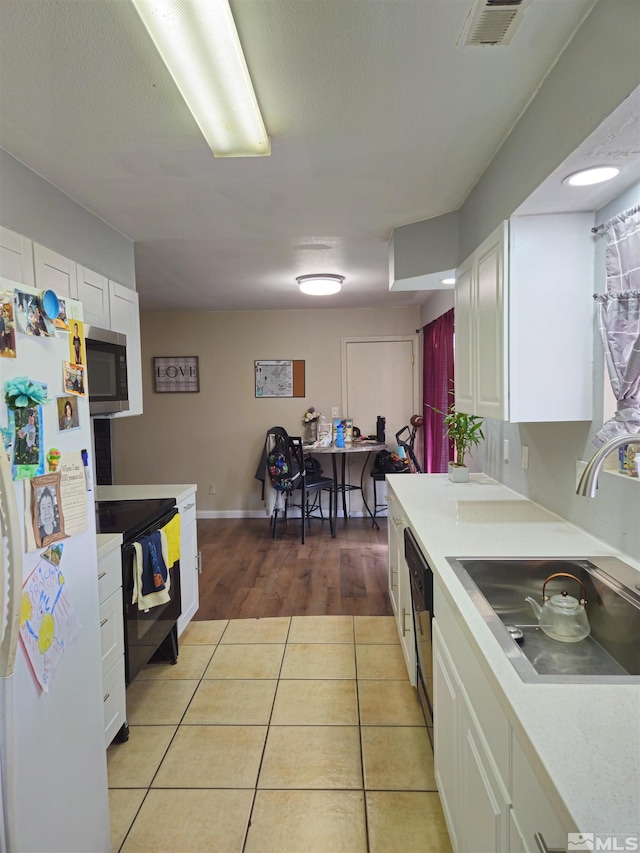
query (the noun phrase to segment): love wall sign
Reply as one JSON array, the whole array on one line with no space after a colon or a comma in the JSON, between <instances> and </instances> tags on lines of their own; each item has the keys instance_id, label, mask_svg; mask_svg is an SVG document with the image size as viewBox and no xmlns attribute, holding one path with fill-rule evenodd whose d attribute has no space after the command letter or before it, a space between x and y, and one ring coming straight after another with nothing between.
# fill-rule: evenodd
<instances>
[{"instance_id":1,"label":"love wall sign","mask_svg":"<svg viewBox=\"0 0 640 853\"><path fill-rule=\"evenodd\" d=\"M185 393L190 392L199 392L199 376L198 357L154 357L154 371L155 391L160 393L173 392Z\"/></svg>"}]
</instances>

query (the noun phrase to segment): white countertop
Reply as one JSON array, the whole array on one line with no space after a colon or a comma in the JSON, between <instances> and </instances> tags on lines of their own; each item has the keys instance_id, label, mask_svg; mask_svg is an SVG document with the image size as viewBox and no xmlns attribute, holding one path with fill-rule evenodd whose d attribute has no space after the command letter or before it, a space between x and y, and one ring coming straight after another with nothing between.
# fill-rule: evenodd
<instances>
[{"instance_id":1,"label":"white countertop","mask_svg":"<svg viewBox=\"0 0 640 853\"><path fill-rule=\"evenodd\" d=\"M470 484L452 484L446 475L388 475L388 479L429 564L468 628L469 637L485 660L496 695L506 711L542 780L551 782L561 798L565 813L581 832L629 834L640 830L640 684L546 684L522 682L455 574L445 557L587 557L609 555L625 561L633 572L640 572L640 564L556 515L482 474L472 476Z\"/></svg>"},{"instance_id":2,"label":"white countertop","mask_svg":"<svg viewBox=\"0 0 640 853\"><path fill-rule=\"evenodd\" d=\"M130 485L96 486L96 500L132 500L156 498L174 498L179 503L197 491L197 484L158 484L154 485Z\"/></svg>"}]
</instances>

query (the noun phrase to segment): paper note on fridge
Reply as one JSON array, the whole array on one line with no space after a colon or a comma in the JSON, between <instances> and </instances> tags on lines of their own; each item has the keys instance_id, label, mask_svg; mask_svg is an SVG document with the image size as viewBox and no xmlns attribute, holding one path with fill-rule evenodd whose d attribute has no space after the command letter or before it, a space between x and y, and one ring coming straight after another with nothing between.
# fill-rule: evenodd
<instances>
[{"instance_id":1,"label":"paper note on fridge","mask_svg":"<svg viewBox=\"0 0 640 853\"><path fill-rule=\"evenodd\" d=\"M87 531L88 525L88 510L86 476L81 451L62 453L58 467L60 474L60 487L62 508L65 521L65 531L68 537Z\"/></svg>"},{"instance_id":2,"label":"paper note on fridge","mask_svg":"<svg viewBox=\"0 0 640 853\"><path fill-rule=\"evenodd\" d=\"M80 450L63 453L60 457L56 472L34 478L30 481L30 487L25 494L25 521L27 545L27 551L33 551L48 546L51 542L79 534L88 529L88 510L85 471ZM49 499L51 500L52 512L51 529L43 527L43 513L49 506Z\"/></svg>"},{"instance_id":3,"label":"paper note on fridge","mask_svg":"<svg viewBox=\"0 0 640 853\"><path fill-rule=\"evenodd\" d=\"M80 626L68 596L63 572L60 568L45 560L41 560L24 583L21 607L20 624L20 637L36 678L44 692L48 692L52 677L63 656L67 646L76 635Z\"/></svg>"}]
</instances>

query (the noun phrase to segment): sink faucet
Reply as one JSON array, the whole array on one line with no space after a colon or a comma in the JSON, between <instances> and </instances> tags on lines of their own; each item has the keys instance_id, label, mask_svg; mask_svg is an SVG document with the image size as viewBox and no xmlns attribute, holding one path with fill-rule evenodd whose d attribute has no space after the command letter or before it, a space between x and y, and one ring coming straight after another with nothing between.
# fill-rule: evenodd
<instances>
[{"instance_id":1,"label":"sink faucet","mask_svg":"<svg viewBox=\"0 0 640 853\"><path fill-rule=\"evenodd\" d=\"M599 474L602 468L605 458L613 451L625 445L632 444L640 446L640 435L626 434L621 436L617 436L611 439L599 448L587 464L577 487L576 493L582 496L595 497Z\"/></svg>"}]
</instances>

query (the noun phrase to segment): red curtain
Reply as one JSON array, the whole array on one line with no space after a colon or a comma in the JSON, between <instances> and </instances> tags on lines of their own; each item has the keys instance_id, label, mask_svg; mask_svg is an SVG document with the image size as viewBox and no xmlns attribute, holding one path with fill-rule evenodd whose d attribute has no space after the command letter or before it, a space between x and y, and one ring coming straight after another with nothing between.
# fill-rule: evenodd
<instances>
[{"instance_id":1,"label":"red curtain","mask_svg":"<svg viewBox=\"0 0 640 853\"><path fill-rule=\"evenodd\" d=\"M453 443L444 438L444 414L437 413L434 408L443 413L447 412L453 400L452 396L454 377L454 309L451 309L423 328L423 380L424 426L423 434L424 446L424 470L428 473L443 473L447 471L448 462L453 460Z\"/></svg>"}]
</instances>

